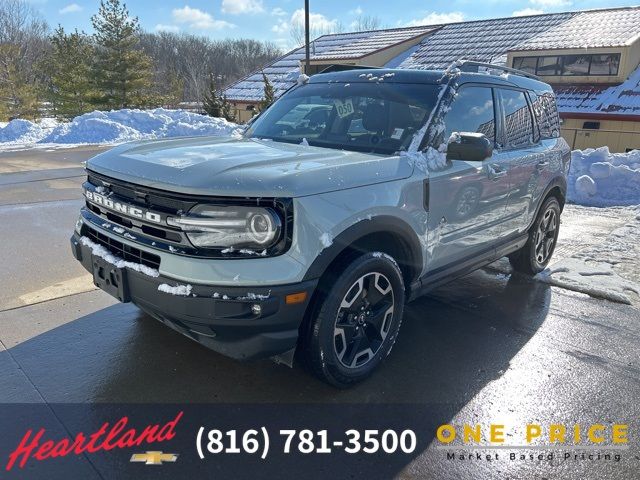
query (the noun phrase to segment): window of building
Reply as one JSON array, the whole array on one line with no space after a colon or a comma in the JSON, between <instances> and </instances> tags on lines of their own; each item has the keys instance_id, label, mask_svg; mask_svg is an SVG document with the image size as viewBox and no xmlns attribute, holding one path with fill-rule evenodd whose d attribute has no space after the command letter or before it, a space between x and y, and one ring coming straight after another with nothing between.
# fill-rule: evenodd
<instances>
[{"instance_id":1,"label":"window of building","mask_svg":"<svg viewBox=\"0 0 640 480\"><path fill-rule=\"evenodd\" d=\"M591 60L590 75L617 75L618 73L620 58L620 54L603 54L601 55L592 55Z\"/></svg>"},{"instance_id":2,"label":"window of building","mask_svg":"<svg viewBox=\"0 0 640 480\"><path fill-rule=\"evenodd\" d=\"M505 142L506 146L513 148L533 143L534 140L533 121L530 109L524 91L505 89L499 89L504 116L504 128L506 137Z\"/></svg>"},{"instance_id":3,"label":"window of building","mask_svg":"<svg viewBox=\"0 0 640 480\"><path fill-rule=\"evenodd\" d=\"M538 57L538 66L535 74L542 76L557 75L561 72L560 71L559 57L555 56L551 56L547 57Z\"/></svg>"},{"instance_id":4,"label":"window of building","mask_svg":"<svg viewBox=\"0 0 640 480\"><path fill-rule=\"evenodd\" d=\"M600 122L594 121L585 121L583 124L583 129L597 130L600 129Z\"/></svg>"},{"instance_id":5,"label":"window of building","mask_svg":"<svg viewBox=\"0 0 640 480\"><path fill-rule=\"evenodd\" d=\"M534 73L540 76L556 76L560 75L575 76L598 75L608 75L613 76L618 75L620 59L620 53L612 53L608 54L598 54L547 56L514 57L513 62L513 67L529 73Z\"/></svg>"},{"instance_id":6,"label":"window of building","mask_svg":"<svg viewBox=\"0 0 640 480\"><path fill-rule=\"evenodd\" d=\"M513 63L513 68L529 73L535 74L537 65L537 57L515 57Z\"/></svg>"},{"instance_id":7,"label":"window of building","mask_svg":"<svg viewBox=\"0 0 640 480\"><path fill-rule=\"evenodd\" d=\"M495 140L495 125L493 96L491 88L481 87L464 87L457 92L457 96L445 118L445 139L449 138L453 132L462 132L481 133L491 140Z\"/></svg>"},{"instance_id":8,"label":"window of building","mask_svg":"<svg viewBox=\"0 0 640 480\"><path fill-rule=\"evenodd\" d=\"M563 59L562 75L579 75L584 76L589 74L591 55L573 55L569 56L564 56Z\"/></svg>"}]
</instances>

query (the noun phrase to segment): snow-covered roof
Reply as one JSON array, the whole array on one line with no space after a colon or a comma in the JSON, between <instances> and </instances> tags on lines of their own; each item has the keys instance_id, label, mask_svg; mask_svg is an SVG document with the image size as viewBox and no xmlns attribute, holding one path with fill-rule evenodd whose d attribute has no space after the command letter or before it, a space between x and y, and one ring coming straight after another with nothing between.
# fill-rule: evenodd
<instances>
[{"instance_id":1,"label":"snow-covered roof","mask_svg":"<svg viewBox=\"0 0 640 480\"><path fill-rule=\"evenodd\" d=\"M438 26L421 26L419 27L399 28L373 31L323 35L311 43L311 60L357 59L431 32ZM264 87L263 72L274 86L276 97L294 84L300 73L300 63L305 57L305 49L301 47L290 52L258 71L233 84L224 91L229 100L254 101L260 101L263 97Z\"/></svg>"},{"instance_id":2,"label":"snow-covered roof","mask_svg":"<svg viewBox=\"0 0 640 480\"><path fill-rule=\"evenodd\" d=\"M640 8L636 7L614 9L586 11L575 16L567 21L531 38L511 50L534 50L559 49L609 47L614 47L627 45L640 38Z\"/></svg>"},{"instance_id":3,"label":"snow-covered roof","mask_svg":"<svg viewBox=\"0 0 640 480\"><path fill-rule=\"evenodd\" d=\"M431 32L439 27L435 26L422 26L420 27L404 28L338 35L337 36L342 37L333 48L329 45L327 49L323 52L316 51L312 58L314 60L347 59L355 59L364 57L373 53L407 41L418 36ZM329 39L324 42L330 44L335 40Z\"/></svg>"},{"instance_id":4,"label":"snow-covered roof","mask_svg":"<svg viewBox=\"0 0 640 480\"><path fill-rule=\"evenodd\" d=\"M556 14L537 15L455 23L446 25L423 40L416 52L400 64L400 68L437 69L446 68L453 62L462 58L488 62L504 63L507 51L529 39L560 24L573 17L576 13L560 13Z\"/></svg>"},{"instance_id":5,"label":"snow-covered roof","mask_svg":"<svg viewBox=\"0 0 640 480\"><path fill-rule=\"evenodd\" d=\"M458 59L469 59L501 64L505 64L508 51L591 47L627 45L640 38L640 6L536 15L453 23L444 25L403 28L364 32L325 35L312 42L312 60L357 59L419 36L425 36L418 44L407 48L384 66L388 68L431 69L445 69ZM228 87L224 92L230 100L257 102L263 98L264 85L262 71L266 74L273 85L277 97L293 85L298 77L300 61L304 59L304 47L290 52L267 66ZM594 97L594 93L583 93L588 89L573 87L572 93L568 93L567 101L583 103ZM626 95L619 95L628 105L637 93Z\"/></svg>"},{"instance_id":6,"label":"snow-covered roof","mask_svg":"<svg viewBox=\"0 0 640 480\"><path fill-rule=\"evenodd\" d=\"M623 115L640 115L640 65L629 77L626 81L619 85L613 86L583 85L559 85L554 87L557 98L558 110L562 113L577 113Z\"/></svg>"}]
</instances>

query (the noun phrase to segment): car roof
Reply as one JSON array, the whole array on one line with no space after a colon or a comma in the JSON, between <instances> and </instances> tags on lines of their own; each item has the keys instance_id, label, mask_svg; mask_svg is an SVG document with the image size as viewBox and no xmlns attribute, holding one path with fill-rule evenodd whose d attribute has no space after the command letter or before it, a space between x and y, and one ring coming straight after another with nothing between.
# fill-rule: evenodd
<instances>
[{"instance_id":1,"label":"car roof","mask_svg":"<svg viewBox=\"0 0 640 480\"><path fill-rule=\"evenodd\" d=\"M310 79L309 83L363 83L373 81L392 83L409 83L440 84L444 74L443 70L394 69L376 68L356 68L349 70L335 71L313 75ZM514 73L506 72L500 75L487 72L460 72L457 84L474 83L484 83L493 85L517 87L537 91L551 91L551 86L539 80ZM496 70L500 70L500 66L496 66Z\"/></svg>"}]
</instances>

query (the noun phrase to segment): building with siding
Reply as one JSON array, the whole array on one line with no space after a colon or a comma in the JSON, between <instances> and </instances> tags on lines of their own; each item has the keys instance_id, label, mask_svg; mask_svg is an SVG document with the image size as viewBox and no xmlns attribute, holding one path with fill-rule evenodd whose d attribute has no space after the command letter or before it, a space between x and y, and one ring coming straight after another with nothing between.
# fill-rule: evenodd
<instances>
[{"instance_id":1,"label":"building with siding","mask_svg":"<svg viewBox=\"0 0 640 480\"><path fill-rule=\"evenodd\" d=\"M460 59L471 59L520 69L537 75L553 86L557 95L559 112L563 120L562 134L574 149L608 145L613 152L640 148L640 7L617 8L481 20L438 25L327 35L322 36L312 42L310 66L304 65L304 48L296 49L227 88L225 93L234 106L238 120L246 121L254 114L257 104L263 97L263 72L274 86L278 96L294 85L300 73L315 74L330 65L355 65L418 69L441 69Z\"/></svg>"}]
</instances>

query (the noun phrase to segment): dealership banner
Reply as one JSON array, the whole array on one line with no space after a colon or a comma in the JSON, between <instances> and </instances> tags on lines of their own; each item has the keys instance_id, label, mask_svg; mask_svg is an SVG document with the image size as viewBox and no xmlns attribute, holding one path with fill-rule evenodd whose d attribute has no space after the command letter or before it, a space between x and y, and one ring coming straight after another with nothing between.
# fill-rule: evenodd
<instances>
[{"instance_id":1,"label":"dealership banner","mask_svg":"<svg viewBox=\"0 0 640 480\"><path fill-rule=\"evenodd\" d=\"M615 474L616 478L632 478L640 466L640 457L634 423L602 417L602 422L538 424L533 420L506 423L498 419L493 423L460 423L452 420L464 405L434 404L324 404L312 405L262 404L258 405L204 404L3 404L0 409L2 470L1 478L198 478L215 476L221 478L275 477L336 478L360 477L383 478L401 477L480 478L490 471L505 479L524 471L528 477L539 473L552 478L576 478L597 464L599 471Z\"/></svg>"}]
</instances>

